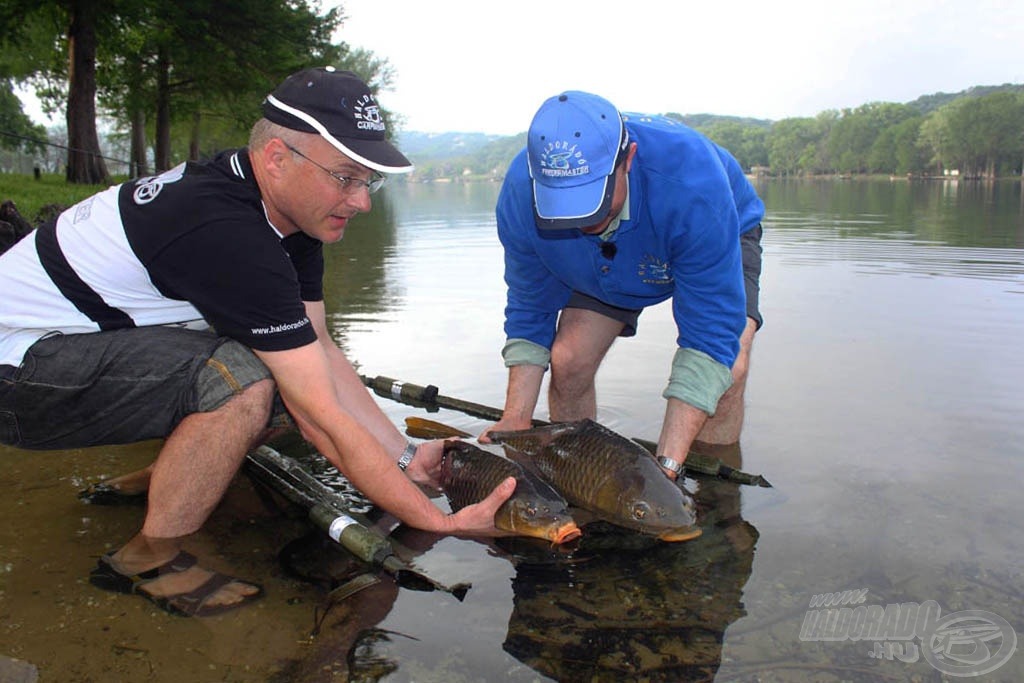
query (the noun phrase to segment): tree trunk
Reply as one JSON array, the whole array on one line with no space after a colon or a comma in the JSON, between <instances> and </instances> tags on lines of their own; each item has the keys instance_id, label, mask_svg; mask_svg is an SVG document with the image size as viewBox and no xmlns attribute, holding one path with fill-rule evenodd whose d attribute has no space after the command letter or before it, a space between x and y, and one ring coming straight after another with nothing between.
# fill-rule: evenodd
<instances>
[{"instance_id":1,"label":"tree trunk","mask_svg":"<svg viewBox=\"0 0 1024 683\"><path fill-rule=\"evenodd\" d=\"M74 0L70 5L70 25L68 31L69 69L69 93L66 119L68 131L68 159L66 177L68 182L86 184L109 184L110 179L100 152L96 123L96 45L95 20L98 7L95 0Z\"/></svg>"},{"instance_id":2,"label":"tree trunk","mask_svg":"<svg viewBox=\"0 0 1024 683\"><path fill-rule=\"evenodd\" d=\"M149 175L148 160L148 153L146 143L146 113L143 103L144 99L142 93L144 79L141 58L131 60L132 82L127 100L130 125L130 153L131 167L128 175L133 178L143 177Z\"/></svg>"},{"instance_id":3,"label":"tree trunk","mask_svg":"<svg viewBox=\"0 0 1024 683\"><path fill-rule=\"evenodd\" d=\"M189 159L193 161L198 161L200 157L200 140L201 114L197 109L193 115L193 123L190 136Z\"/></svg>"},{"instance_id":4,"label":"tree trunk","mask_svg":"<svg viewBox=\"0 0 1024 683\"><path fill-rule=\"evenodd\" d=\"M136 178L149 175L145 131L145 112L139 108L131 113L130 148L131 167L129 173L130 177Z\"/></svg>"},{"instance_id":5,"label":"tree trunk","mask_svg":"<svg viewBox=\"0 0 1024 683\"><path fill-rule=\"evenodd\" d=\"M169 74L170 64L166 47L162 46L158 49L157 68L157 107L155 165L157 173L171 169L170 146L170 103Z\"/></svg>"}]
</instances>

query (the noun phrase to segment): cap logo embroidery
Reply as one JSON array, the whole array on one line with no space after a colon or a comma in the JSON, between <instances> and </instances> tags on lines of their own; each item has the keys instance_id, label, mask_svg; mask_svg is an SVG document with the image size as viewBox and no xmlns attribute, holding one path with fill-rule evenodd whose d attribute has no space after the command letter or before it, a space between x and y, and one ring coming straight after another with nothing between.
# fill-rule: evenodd
<instances>
[{"instance_id":1,"label":"cap logo embroidery","mask_svg":"<svg viewBox=\"0 0 1024 683\"><path fill-rule=\"evenodd\" d=\"M583 175L590 173L589 163L578 146L565 141L549 142L542 151L540 156L541 174L550 177L571 177Z\"/></svg>"},{"instance_id":2,"label":"cap logo embroidery","mask_svg":"<svg viewBox=\"0 0 1024 683\"><path fill-rule=\"evenodd\" d=\"M385 131L385 124L378 105L375 102L371 94L366 94L357 101L354 107L354 115L357 120L357 127L362 130Z\"/></svg>"}]
</instances>

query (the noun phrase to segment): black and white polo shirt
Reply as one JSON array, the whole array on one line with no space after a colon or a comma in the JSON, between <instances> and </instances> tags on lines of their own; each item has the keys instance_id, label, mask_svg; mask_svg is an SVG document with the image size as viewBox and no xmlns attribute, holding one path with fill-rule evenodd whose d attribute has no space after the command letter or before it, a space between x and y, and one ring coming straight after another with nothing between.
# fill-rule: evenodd
<instances>
[{"instance_id":1,"label":"black and white polo shirt","mask_svg":"<svg viewBox=\"0 0 1024 683\"><path fill-rule=\"evenodd\" d=\"M214 326L218 332L254 349L270 351L297 348L317 338L302 303L322 300L323 255L322 243L299 232L284 238L267 217L246 149L222 153L209 162L183 164L162 174L112 187L68 208L57 220L36 230L0 257L0 364L19 365L27 348L50 331L74 334L149 325Z\"/></svg>"}]
</instances>

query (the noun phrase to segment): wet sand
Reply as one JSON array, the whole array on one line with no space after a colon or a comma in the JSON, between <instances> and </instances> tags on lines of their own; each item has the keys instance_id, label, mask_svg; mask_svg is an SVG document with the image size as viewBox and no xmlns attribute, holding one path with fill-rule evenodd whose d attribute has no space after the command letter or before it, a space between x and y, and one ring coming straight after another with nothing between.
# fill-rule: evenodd
<instances>
[{"instance_id":1,"label":"wet sand","mask_svg":"<svg viewBox=\"0 0 1024 683\"><path fill-rule=\"evenodd\" d=\"M0 447L0 518L6 519L0 530L0 655L35 666L42 681L267 681L280 674L290 661L301 658L308 645L314 609L325 596L315 586L287 577L276 558L284 543L306 532L306 524L266 510L245 476L240 477L206 526L185 545L206 566L264 584L266 595L260 601L217 617L200 619L171 616L140 597L105 592L88 584L88 575L98 556L117 547L141 526L144 510L140 507L107 507L84 504L76 493L90 483L146 465L156 452L157 442L133 446L39 453Z\"/></svg>"}]
</instances>

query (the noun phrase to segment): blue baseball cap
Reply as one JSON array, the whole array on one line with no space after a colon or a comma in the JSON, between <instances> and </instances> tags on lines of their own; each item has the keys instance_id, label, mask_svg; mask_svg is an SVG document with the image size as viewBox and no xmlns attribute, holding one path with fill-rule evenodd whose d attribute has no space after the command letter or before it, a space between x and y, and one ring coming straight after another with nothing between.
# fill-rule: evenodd
<instances>
[{"instance_id":1,"label":"blue baseball cap","mask_svg":"<svg viewBox=\"0 0 1024 683\"><path fill-rule=\"evenodd\" d=\"M566 91L545 101L535 115L528 132L527 146L529 171L531 176L536 224L543 229L569 229L586 227L600 221L610 210L615 185L613 175L620 156L628 148L628 137L622 118L615 106L600 96L578 91Z\"/></svg>"}]
</instances>

